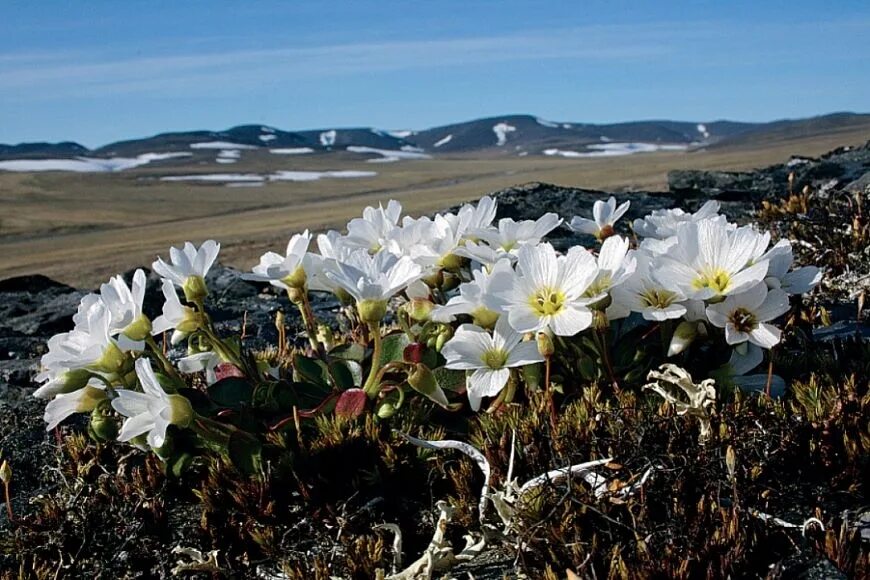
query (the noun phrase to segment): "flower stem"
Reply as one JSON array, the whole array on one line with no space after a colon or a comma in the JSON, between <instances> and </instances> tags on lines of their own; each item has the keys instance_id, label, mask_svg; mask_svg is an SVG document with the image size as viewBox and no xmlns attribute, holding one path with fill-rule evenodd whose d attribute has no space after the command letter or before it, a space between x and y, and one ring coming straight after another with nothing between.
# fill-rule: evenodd
<instances>
[{"instance_id":1,"label":"flower stem","mask_svg":"<svg viewBox=\"0 0 870 580\"><path fill-rule=\"evenodd\" d=\"M307 290L303 289L300 293L300 298L294 302L299 309L308 337L309 342L313 350L321 359L325 357L325 352L323 346L317 339L317 334L316 319L310 304Z\"/></svg>"},{"instance_id":2,"label":"flower stem","mask_svg":"<svg viewBox=\"0 0 870 580\"><path fill-rule=\"evenodd\" d=\"M370 399L374 399L378 394L380 387L380 382L378 377L380 364L380 359L382 355L382 342L378 323L369 323L369 329L372 340L373 351L371 359L371 364L369 374L364 386L364 390Z\"/></svg>"},{"instance_id":3,"label":"flower stem","mask_svg":"<svg viewBox=\"0 0 870 580\"><path fill-rule=\"evenodd\" d=\"M146 339L146 344L150 347L154 354L160 362L165 372L182 385L185 385L183 380L175 368L164 354L162 350L153 337L149 335Z\"/></svg>"},{"instance_id":4,"label":"flower stem","mask_svg":"<svg viewBox=\"0 0 870 580\"><path fill-rule=\"evenodd\" d=\"M12 508L10 493L10 489L9 482L5 480L4 484L5 500L6 501L7 513L10 524L14 522L15 520Z\"/></svg>"},{"instance_id":5,"label":"flower stem","mask_svg":"<svg viewBox=\"0 0 870 580\"><path fill-rule=\"evenodd\" d=\"M599 330L594 334L597 338L601 356L606 368L612 387L616 393L620 390L618 383L615 376L615 373L610 360L606 336L606 330Z\"/></svg>"}]
</instances>

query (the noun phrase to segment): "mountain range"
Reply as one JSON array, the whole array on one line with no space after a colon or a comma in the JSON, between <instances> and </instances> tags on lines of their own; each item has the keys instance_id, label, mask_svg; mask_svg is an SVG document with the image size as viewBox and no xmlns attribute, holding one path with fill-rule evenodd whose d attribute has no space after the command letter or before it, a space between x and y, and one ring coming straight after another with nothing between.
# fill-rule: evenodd
<instances>
[{"instance_id":1,"label":"mountain range","mask_svg":"<svg viewBox=\"0 0 870 580\"><path fill-rule=\"evenodd\" d=\"M313 130L288 131L261 125L242 125L221 131L204 130L162 133L154 136L115 142L92 150L75 142L0 144L0 160L78 159L84 157L99 159L128 158L151 155L194 155L218 151L267 150L274 153L307 154L346 150L355 153L381 155L388 161L396 158L469 153L499 155L552 155L568 157L597 157L663 149L693 149L722 146L751 140L808 134L859 125L870 125L870 114L835 113L811 118L755 123L729 121L693 122L654 120L604 124L551 121L529 115L509 115L479 119L421 130L390 131L372 128L328 128Z\"/></svg>"}]
</instances>

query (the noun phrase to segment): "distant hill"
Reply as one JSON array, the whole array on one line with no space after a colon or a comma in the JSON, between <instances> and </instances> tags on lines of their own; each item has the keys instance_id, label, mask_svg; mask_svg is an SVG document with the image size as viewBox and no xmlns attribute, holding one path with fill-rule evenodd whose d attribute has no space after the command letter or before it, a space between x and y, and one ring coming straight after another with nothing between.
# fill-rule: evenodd
<instances>
[{"instance_id":1,"label":"distant hill","mask_svg":"<svg viewBox=\"0 0 870 580\"><path fill-rule=\"evenodd\" d=\"M734 146L761 141L786 139L837 131L866 125L870 131L870 114L835 113L812 118L758 123L748 123L728 121L695 122L651 120L604 124L552 121L529 115L509 115L479 119L416 131L389 131L372 128L327 128L314 130L288 131L261 125L242 125L222 131L203 130L165 133L145 138L120 141L92 150L76 143L24 143L16 145L0 145L0 160L37 159L71 159L83 156L94 158L131 158L151 154L185 153L214 155L217 151L268 150L311 153L349 150L355 154L388 156L393 152L424 152L429 155L479 153L491 155L557 155L567 157L604 156L662 149L687 149Z\"/></svg>"}]
</instances>

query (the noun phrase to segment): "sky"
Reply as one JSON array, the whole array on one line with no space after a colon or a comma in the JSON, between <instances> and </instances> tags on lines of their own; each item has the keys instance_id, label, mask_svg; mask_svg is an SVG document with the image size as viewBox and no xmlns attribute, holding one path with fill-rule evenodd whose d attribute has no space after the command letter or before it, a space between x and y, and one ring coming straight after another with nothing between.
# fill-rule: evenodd
<instances>
[{"instance_id":1,"label":"sky","mask_svg":"<svg viewBox=\"0 0 870 580\"><path fill-rule=\"evenodd\" d=\"M866 0L793 1L653 1L388 0L272 1L4 0L0 6L0 143L73 140L90 147L167 131L228 128L240 124L265 124L287 130L351 127L418 129L487 116L527 112L550 120L594 123L645 119L765 121L843 111L870 112L870 3Z\"/></svg>"}]
</instances>

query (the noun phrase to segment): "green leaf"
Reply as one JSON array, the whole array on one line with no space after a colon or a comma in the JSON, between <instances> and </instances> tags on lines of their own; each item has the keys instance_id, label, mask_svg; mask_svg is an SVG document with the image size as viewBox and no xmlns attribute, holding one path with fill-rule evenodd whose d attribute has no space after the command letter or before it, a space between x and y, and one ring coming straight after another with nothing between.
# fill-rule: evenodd
<instances>
[{"instance_id":1,"label":"green leaf","mask_svg":"<svg viewBox=\"0 0 870 580\"><path fill-rule=\"evenodd\" d=\"M331 358L350 361L354 361L360 364L365 359L366 353L366 349L362 345L354 343L349 343L336 346L328 353Z\"/></svg>"},{"instance_id":2,"label":"green leaf","mask_svg":"<svg viewBox=\"0 0 870 580\"><path fill-rule=\"evenodd\" d=\"M466 375L465 371L453 370L442 367L431 370L436 379L440 387L444 390L455 392L463 392L466 388Z\"/></svg>"},{"instance_id":3,"label":"green leaf","mask_svg":"<svg viewBox=\"0 0 870 580\"><path fill-rule=\"evenodd\" d=\"M383 338L382 341L382 347L380 359L380 367L394 361L400 361L404 360L403 354L405 349L410 343L410 339L403 333L396 333Z\"/></svg>"},{"instance_id":4,"label":"green leaf","mask_svg":"<svg viewBox=\"0 0 870 580\"><path fill-rule=\"evenodd\" d=\"M359 385L356 378L349 365L353 364L360 368L358 363L351 361L343 361L339 360L334 362L329 366L335 387L342 390L347 390Z\"/></svg>"},{"instance_id":5,"label":"green leaf","mask_svg":"<svg viewBox=\"0 0 870 580\"><path fill-rule=\"evenodd\" d=\"M261 458L262 446L258 440L249 434L239 431L234 431L230 437L227 447L227 453L230 460L237 469L243 473L249 475L258 474L261 470Z\"/></svg>"},{"instance_id":6,"label":"green leaf","mask_svg":"<svg viewBox=\"0 0 870 580\"><path fill-rule=\"evenodd\" d=\"M194 454L184 451L173 455L166 460L165 465L165 469L167 474L175 478L180 478L184 472L188 469L193 462L194 458Z\"/></svg>"},{"instance_id":7,"label":"green leaf","mask_svg":"<svg viewBox=\"0 0 870 580\"><path fill-rule=\"evenodd\" d=\"M254 390L252 386L247 380L235 377L228 377L217 382L208 387L207 391L210 398L217 406L235 409L239 409L251 404Z\"/></svg>"},{"instance_id":8,"label":"green leaf","mask_svg":"<svg viewBox=\"0 0 870 580\"><path fill-rule=\"evenodd\" d=\"M293 365L296 372L302 380L316 384L329 385L330 383L329 373L326 364L322 361L310 358L298 354L293 357Z\"/></svg>"}]
</instances>

